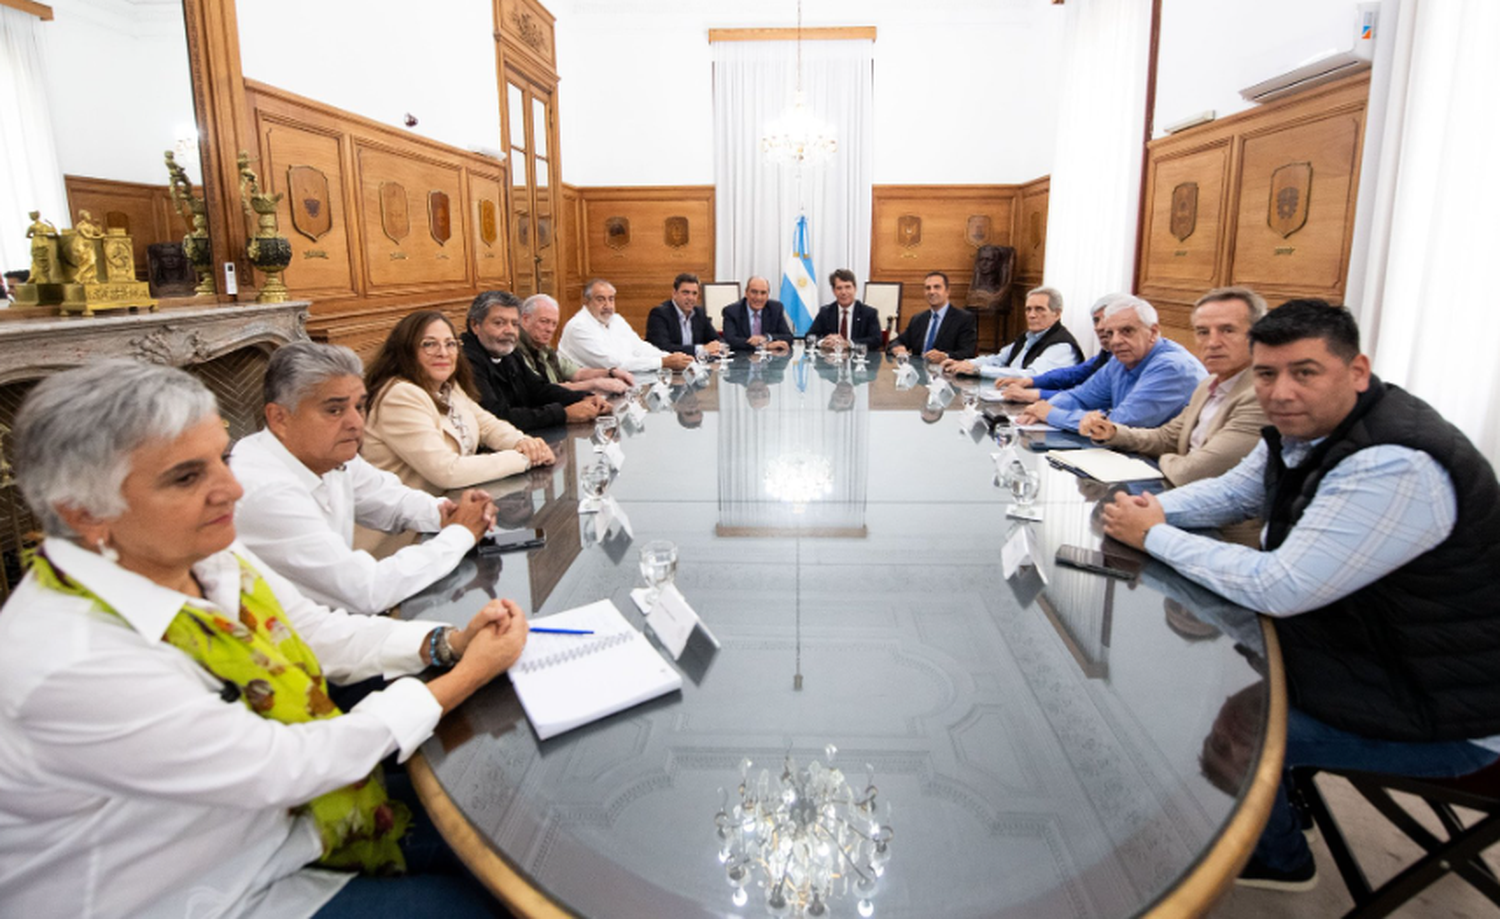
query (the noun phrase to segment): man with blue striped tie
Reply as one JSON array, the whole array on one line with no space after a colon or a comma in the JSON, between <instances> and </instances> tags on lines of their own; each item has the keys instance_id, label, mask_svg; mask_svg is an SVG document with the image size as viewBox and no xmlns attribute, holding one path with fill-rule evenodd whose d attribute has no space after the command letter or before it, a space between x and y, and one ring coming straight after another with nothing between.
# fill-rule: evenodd
<instances>
[{"instance_id":1,"label":"man with blue striped tie","mask_svg":"<svg viewBox=\"0 0 1500 919\"><path fill-rule=\"evenodd\" d=\"M892 356L900 357L919 348L927 362L938 363L951 359L964 360L974 357L977 352L977 320L974 314L964 310L952 308L949 302L949 287L947 275L940 271L931 271L924 278L924 295L930 308L911 319L905 331L892 340L889 350Z\"/></svg>"}]
</instances>

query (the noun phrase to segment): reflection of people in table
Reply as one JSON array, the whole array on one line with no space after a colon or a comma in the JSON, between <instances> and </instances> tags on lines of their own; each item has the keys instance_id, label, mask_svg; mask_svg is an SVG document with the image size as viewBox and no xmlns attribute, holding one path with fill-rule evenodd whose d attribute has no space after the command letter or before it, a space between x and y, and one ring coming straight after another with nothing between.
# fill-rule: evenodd
<instances>
[{"instance_id":1,"label":"reflection of people in table","mask_svg":"<svg viewBox=\"0 0 1500 919\"><path fill-rule=\"evenodd\" d=\"M447 914L486 915L486 893L461 873L392 879L414 847L443 847L399 799L387 795L377 763L393 752L406 759L431 734L439 719L516 660L527 638L527 621L513 602L490 601L463 630L334 611L310 601L235 541L234 505L243 492L223 459L229 439L211 393L196 378L176 369L124 360L100 362L46 379L29 395L16 419L16 474L21 491L48 533L28 573L0 613L0 786L0 898L15 915L190 915L210 904L218 915L246 916L268 906L277 915L308 915L348 900L416 891ZM329 684L416 673L435 662L449 667L428 682L401 677L345 714L329 699Z\"/></svg>"},{"instance_id":2,"label":"reflection of people in table","mask_svg":"<svg viewBox=\"0 0 1500 919\"><path fill-rule=\"evenodd\" d=\"M427 310L413 313L399 321L366 372L366 386L371 398L363 454L373 465L394 473L408 486L438 493L524 472L533 465L551 465L555 456L543 440L525 435L508 423L498 419L477 404L472 376L451 323L441 312ZM481 445L493 452L479 453Z\"/></svg>"},{"instance_id":3,"label":"reflection of people in table","mask_svg":"<svg viewBox=\"0 0 1500 919\"><path fill-rule=\"evenodd\" d=\"M1274 616L1293 708L1289 718L1285 766L1317 765L1430 776L1460 775L1477 770L1500 758L1500 637L1491 626L1498 612L1492 579L1500 564L1500 486L1490 465L1469 440L1425 402L1372 376L1349 310L1314 300L1297 300L1270 312L1250 332L1256 392L1273 427L1245 460L1223 476L1192 483L1161 496L1121 497L1106 509L1107 533L1154 555L1236 603ZM1312 884L1316 868L1287 799L1285 780L1244 880L1297 890ZM1185 533L1180 526L1216 526L1242 519L1267 511L1263 551Z\"/></svg>"},{"instance_id":4,"label":"reflection of people in table","mask_svg":"<svg viewBox=\"0 0 1500 919\"><path fill-rule=\"evenodd\" d=\"M928 362L940 364L951 359L964 360L974 357L977 352L977 320L975 314L952 307L949 301L948 275L940 271L932 271L924 278L924 295L930 309L919 313L910 320L905 330L893 340L889 348L891 355L898 357L916 352L922 355Z\"/></svg>"},{"instance_id":5,"label":"reflection of people in table","mask_svg":"<svg viewBox=\"0 0 1500 919\"><path fill-rule=\"evenodd\" d=\"M1206 373L1201 363L1182 346L1161 336L1157 310L1144 300L1132 298L1115 301L1104 309L1104 328L1110 332L1110 349L1115 359L1081 385L1030 406L1018 419L1024 424L1044 423L1074 432L1088 411L1108 411L1117 422L1138 426L1154 427L1164 423L1184 408L1194 388Z\"/></svg>"},{"instance_id":6,"label":"reflection of people in table","mask_svg":"<svg viewBox=\"0 0 1500 919\"><path fill-rule=\"evenodd\" d=\"M788 353L794 335L786 317L785 308L780 301L770 300L770 283L765 277L753 276L747 281L745 298L722 309L723 338L728 347L735 351L755 350L764 343L769 350L779 353Z\"/></svg>"},{"instance_id":7,"label":"reflection of people in table","mask_svg":"<svg viewBox=\"0 0 1500 919\"><path fill-rule=\"evenodd\" d=\"M675 400L673 406L678 422L682 427L690 429L701 427L703 420L703 411L696 390L690 386L684 388L681 395Z\"/></svg>"},{"instance_id":8,"label":"reflection of people in table","mask_svg":"<svg viewBox=\"0 0 1500 919\"><path fill-rule=\"evenodd\" d=\"M346 347L294 341L273 353L266 372L266 428L237 442L229 463L247 494L236 510L240 539L275 570L317 601L358 613L375 614L388 610L453 568L493 524L495 512L488 493L475 489L453 502L404 485L393 474L377 469L358 454L364 430L365 388L361 360ZM407 545L380 561L352 547L356 524L385 533L412 531L436 534L424 543Z\"/></svg>"}]
</instances>

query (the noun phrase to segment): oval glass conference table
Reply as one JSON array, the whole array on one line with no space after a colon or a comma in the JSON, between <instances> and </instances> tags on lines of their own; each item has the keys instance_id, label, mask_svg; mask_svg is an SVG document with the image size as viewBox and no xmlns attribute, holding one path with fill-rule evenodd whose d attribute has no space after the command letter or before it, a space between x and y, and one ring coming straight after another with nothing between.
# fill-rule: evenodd
<instances>
[{"instance_id":1,"label":"oval glass conference table","mask_svg":"<svg viewBox=\"0 0 1500 919\"><path fill-rule=\"evenodd\" d=\"M675 382L667 398L643 398L644 418L621 421L623 461L609 491L630 527L579 513L579 473L597 459L583 426L554 432L558 464L492 484L504 526L545 528L545 548L467 561L403 608L402 615L461 624L492 596L516 599L538 625L545 615L607 598L637 627L638 548L650 539L672 540L680 553L675 583L720 642L717 652L684 656L682 690L540 742L506 679L496 680L445 720L411 765L414 779L439 826L468 864L519 915L575 915L608 919L788 915L915 917L1103 917L1200 913L1234 876L1263 824L1280 765L1279 659L1254 616L1154 565L1127 581L1055 565L1058 546L1101 547L1096 501L1108 488L1054 468L1022 444L1016 456L1040 475L1037 523L1007 518L1011 497L997 485L996 445L985 428L960 429L963 380L945 388L922 368L899 385L894 364L874 356L866 368L786 357L757 362L741 355L696 387ZM875 785L879 817L848 835L891 834L879 860L816 843L798 853L802 892L784 864L746 856L744 835L718 831L767 771L773 799L789 756L801 772L813 762L841 769L856 798ZM1002 548L1028 538L1037 564L1003 576Z\"/></svg>"}]
</instances>

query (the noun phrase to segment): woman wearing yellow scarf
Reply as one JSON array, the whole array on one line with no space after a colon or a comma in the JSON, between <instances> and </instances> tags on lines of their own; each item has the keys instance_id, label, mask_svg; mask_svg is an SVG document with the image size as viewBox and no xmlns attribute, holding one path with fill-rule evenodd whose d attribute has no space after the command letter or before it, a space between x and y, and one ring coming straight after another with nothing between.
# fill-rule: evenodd
<instances>
[{"instance_id":1,"label":"woman wearing yellow scarf","mask_svg":"<svg viewBox=\"0 0 1500 919\"><path fill-rule=\"evenodd\" d=\"M441 716L514 662L526 641L526 618L511 601L493 601L462 630L343 613L315 605L235 542L234 506L242 492L223 459L229 441L212 396L196 379L178 370L126 361L108 361L49 377L29 395L14 423L13 453L17 483L46 533L24 580L0 612L0 902L18 915L289 917L410 914L413 901L445 916L486 915L498 909L464 876L407 875L403 842L413 815L388 796L377 763L394 751L404 760L429 736ZM329 699L327 682L350 683L376 676L395 680L344 713ZM427 683L399 676L445 667Z\"/></svg>"}]
</instances>

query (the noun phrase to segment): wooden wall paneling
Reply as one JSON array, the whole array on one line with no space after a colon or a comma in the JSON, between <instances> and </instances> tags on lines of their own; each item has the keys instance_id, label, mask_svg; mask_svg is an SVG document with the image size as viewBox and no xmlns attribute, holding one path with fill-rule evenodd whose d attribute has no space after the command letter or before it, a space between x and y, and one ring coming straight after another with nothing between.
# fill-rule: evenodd
<instances>
[{"instance_id":1,"label":"wooden wall paneling","mask_svg":"<svg viewBox=\"0 0 1500 919\"><path fill-rule=\"evenodd\" d=\"M961 308L967 296L978 246L968 240L970 218L988 219L988 235L983 244L1011 245L1020 197L1019 185L876 185L872 191L871 280L904 282L899 328L904 328L910 316L927 307L921 286L927 271L943 270L950 278L950 301ZM983 317L978 337L982 344L993 340L993 317ZM920 221L920 234L912 232L911 217ZM1000 338L1005 338L1008 330L1001 330Z\"/></svg>"},{"instance_id":2,"label":"wooden wall paneling","mask_svg":"<svg viewBox=\"0 0 1500 919\"><path fill-rule=\"evenodd\" d=\"M345 135L337 126L299 112L271 97L252 96L260 151L259 169L262 187L284 195L278 207L279 232L291 242L292 261L282 277L295 296L315 300L352 297L362 293L363 260L358 254L355 212L348 206L352 196L346 161L348 153ZM302 204L304 211L327 206L329 220L325 231L308 233L298 228L292 217L293 199L290 187L291 169L309 167L321 174L327 185L326 201Z\"/></svg>"},{"instance_id":3,"label":"wooden wall paneling","mask_svg":"<svg viewBox=\"0 0 1500 919\"><path fill-rule=\"evenodd\" d=\"M554 32L555 17L536 0L495 0L498 31L496 38L506 42L506 52L518 55L536 67L555 73L556 67Z\"/></svg>"},{"instance_id":4,"label":"wooden wall paneling","mask_svg":"<svg viewBox=\"0 0 1500 919\"><path fill-rule=\"evenodd\" d=\"M491 174L468 170L469 196L468 216L472 231L475 262L473 270L479 286L487 289L508 288L511 276L506 223L504 176L502 172ZM486 209L493 227L486 228ZM488 236L491 229L494 235Z\"/></svg>"},{"instance_id":5,"label":"wooden wall paneling","mask_svg":"<svg viewBox=\"0 0 1500 919\"><path fill-rule=\"evenodd\" d=\"M1274 304L1294 296L1316 296L1342 301L1350 248L1369 79L1366 72L1149 143L1148 187L1143 202L1144 243L1137 276L1137 292L1158 307L1166 335L1190 343L1189 315L1192 303L1208 289L1232 283L1250 285ZM1296 162L1310 164L1312 179L1305 200L1307 222L1286 237L1270 226L1272 182L1276 169ZM1170 231L1173 189L1184 180L1198 182L1198 210L1194 234L1179 242ZM1214 226L1212 241L1202 235ZM1203 247L1213 245L1211 260Z\"/></svg>"},{"instance_id":6,"label":"wooden wall paneling","mask_svg":"<svg viewBox=\"0 0 1500 919\"><path fill-rule=\"evenodd\" d=\"M563 248L560 254L562 267L561 290L557 297L564 308L575 307L582 302L582 285L586 281L587 255L584 210L582 190L576 186L559 184L563 217L559 241Z\"/></svg>"},{"instance_id":7,"label":"wooden wall paneling","mask_svg":"<svg viewBox=\"0 0 1500 919\"><path fill-rule=\"evenodd\" d=\"M603 277L617 288L617 311L643 333L648 310L669 297L674 276L685 271L697 274L703 282L714 280L715 249L714 194L713 186L654 186L646 187L595 187L579 189L583 206L586 278ZM668 221L687 220L687 241L676 246L668 241ZM628 243L621 234L606 235L606 223L618 219L629 221ZM571 315L573 305L565 305L564 316Z\"/></svg>"},{"instance_id":8,"label":"wooden wall paneling","mask_svg":"<svg viewBox=\"0 0 1500 919\"><path fill-rule=\"evenodd\" d=\"M1017 211L1017 223L1013 232L1014 245L1017 250L1017 277L1035 282L1030 286L1038 286L1043 283L1050 193L1050 177L1044 177L1020 186L1020 205Z\"/></svg>"},{"instance_id":9,"label":"wooden wall paneling","mask_svg":"<svg viewBox=\"0 0 1500 919\"><path fill-rule=\"evenodd\" d=\"M58 221L63 227L75 225L80 210L88 210L100 228L123 227L131 235L138 279L145 280L148 272L147 246L153 243L180 242L189 229L172 205L168 186L68 175L64 175L69 212L66 222Z\"/></svg>"},{"instance_id":10,"label":"wooden wall paneling","mask_svg":"<svg viewBox=\"0 0 1500 919\"><path fill-rule=\"evenodd\" d=\"M356 138L355 145L355 174L359 185L366 260L366 282L371 293L381 289L395 291L471 283L463 219L453 219L453 212L467 214L461 170L451 163ZM429 214L429 193L436 190L449 195L449 237L445 242L434 237ZM392 206L384 210L381 195L387 195ZM404 206L405 220L400 220L398 210Z\"/></svg>"},{"instance_id":11,"label":"wooden wall paneling","mask_svg":"<svg viewBox=\"0 0 1500 919\"><path fill-rule=\"evenodd\" d=\"M1342 300L1352 235L1364 118L1362 106L1358 112L1338 111L1325 117L1250 134L1243 138L1237 228L1232 257L1232 280L1277 297L1312 294ZM1310 170L1310 188L1273 188L1273 176L1285 167L1287 172ZM1286 236L1271 225L1285 213L1293 212L1305 206L1305 222ZM1295 200L1305 193L1306 203Z\"/></svg>"}]
</instances>

